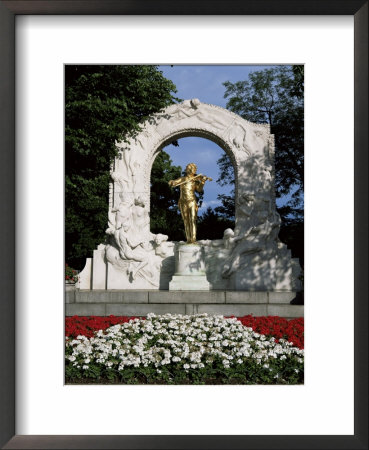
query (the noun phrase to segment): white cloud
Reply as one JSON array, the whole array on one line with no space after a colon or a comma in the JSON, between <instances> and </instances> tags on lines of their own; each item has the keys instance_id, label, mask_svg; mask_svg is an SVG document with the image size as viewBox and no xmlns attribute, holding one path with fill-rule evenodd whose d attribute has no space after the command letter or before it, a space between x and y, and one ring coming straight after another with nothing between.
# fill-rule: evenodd
<instances>
[{"instance_id":1,"label":"white cloud","mask_svg":"<svg viewBox=\"0 0 369 450\"><path fill-rule=\"evenodd\" d=\"M209 207L214 208L221 205L221 202L218 200L211 200L209 201L203 201L201 208L199 208L199 212L204 212Z\"/></svg>"}]
</instances>

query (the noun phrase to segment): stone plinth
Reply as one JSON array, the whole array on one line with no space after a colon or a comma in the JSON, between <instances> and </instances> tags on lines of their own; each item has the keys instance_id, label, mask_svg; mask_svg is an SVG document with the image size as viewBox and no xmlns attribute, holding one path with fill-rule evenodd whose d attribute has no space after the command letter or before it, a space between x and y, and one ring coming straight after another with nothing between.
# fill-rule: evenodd
<instances>
[{"instance_id":1,"label":"stone plinth","mask_svg":"<svg viewBox=\"0 0 369 450\"><path fill-rule=\"evenodd\" d=\"M256 291L252 292L238 291L196 291L192 290L188 291L132 290L80 290L74 288L65 292L65 304L66 317L75 315L86 316L96 315L101 316L117 315L122 316L146 316L150 313L161 314L169 313L174 314L191 314L206 313L240 317L245 315L264 316L271 315L289 318L304 317L304 305L289 304L296 296L296 292L286 291Z\"/></svg>"},{"instance_id":2,"label":"stone plinth","mask_svg":"<svg viewBox=\"0 0 369 450\"><path fill-rule=\"evenodd\" d=\"M197 291L206 290L210 290L210 285L206 277L205 264L205 256L203 247L198 244L183 244L181 243L176 246L175 253L175 272L169 284L169 290L193 290Z\"/></svg>"}]
</instances>

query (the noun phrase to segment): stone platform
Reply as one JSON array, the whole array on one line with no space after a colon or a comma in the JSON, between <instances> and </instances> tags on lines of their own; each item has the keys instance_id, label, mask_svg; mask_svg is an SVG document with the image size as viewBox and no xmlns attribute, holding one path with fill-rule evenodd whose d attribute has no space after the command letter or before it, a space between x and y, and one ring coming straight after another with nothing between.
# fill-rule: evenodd
<instances>
[{"instance_id":1,"label":"stone platform","mask_svg":"<svg viewBox=\"0 0 369 450\"><path fill-rule=\"evenodd\" d=\"M286 291L252 291L192 291L124 290L81 290L70 287L66 290L65 304L65 316L77 315L82 316L106 316L113 315L136 316L145 316L150 313L161 314L169 313L176 314L195 314L202 313L241 316L251 314L255 316L266 316L270 315L288 318L302 317L304 313L304 306L289 304L296 296L296 292Z\"/></svg>"}]
</instances>

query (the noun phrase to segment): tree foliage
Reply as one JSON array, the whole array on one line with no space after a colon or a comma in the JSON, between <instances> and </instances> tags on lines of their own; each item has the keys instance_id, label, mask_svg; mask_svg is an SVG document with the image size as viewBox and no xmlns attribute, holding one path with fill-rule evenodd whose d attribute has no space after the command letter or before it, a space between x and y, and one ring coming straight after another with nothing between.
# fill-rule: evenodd
<instances>
[{"instance_id":1,"label":"tree foliage","mask_svg":"<svg viewBox=\"0 0 369 450\"><path fill-rule=\"evenodd\" d=\"M105 230L108 220L108 193L110 164L116 155L115 140L124 139L129 133L140 129L140 123L149 116L177 100L173 95L176 91L175 85L164 77L156 66L67 65L65 71L65 208L66 260L77 269L83 267L85 259L99 243L104 242Z\"/></svg>"},{"instance_id":2,"label":"tree foliage","mask_svg":"<svg viewBox=\"0 0 369 450\"><path fill-rule=\"evenodd\" d=\"M169 240L182 240L185 238L183 224L178 207L179 188L170 188L168 184L169 180L175 179L181 177L182 169L180 166L173 166L169 155L163 149L156 158L152 168L151 177L151 200L150 223L150 228L153 233L160 233L168 235Z\"/></svg>"},{"instance_id":3,"label":"tree foliage","mask_svg":"<svg viewBox=\"0 0 369 450\"><path fill-rule=\"evenodd\" d=\"M208 207L206 211L198 218L198 222L197 237L199 240L204 239L219 239L223 238L224 230L234 227L234 221L225 217L210 207Z\"/></svg>"}]
</instances>

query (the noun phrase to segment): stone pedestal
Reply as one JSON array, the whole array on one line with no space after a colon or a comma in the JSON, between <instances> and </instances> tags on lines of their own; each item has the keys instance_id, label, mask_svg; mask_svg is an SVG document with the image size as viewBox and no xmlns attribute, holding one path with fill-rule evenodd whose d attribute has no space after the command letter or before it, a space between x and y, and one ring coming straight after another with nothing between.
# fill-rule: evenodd
<instances>
[{"instance_id":1,"label":"stone pedestal","mask_svg":"<svg viewBox=\"0 0 369 450\"><path fill-rule=\"evenodd\" d=\"M175 251L175 272L169 284L169 290L210 290L210 285L206 277L205 264L205 259L204 250L202 246L198 244L178 244Z\"/></svg>"}]
</instances>

